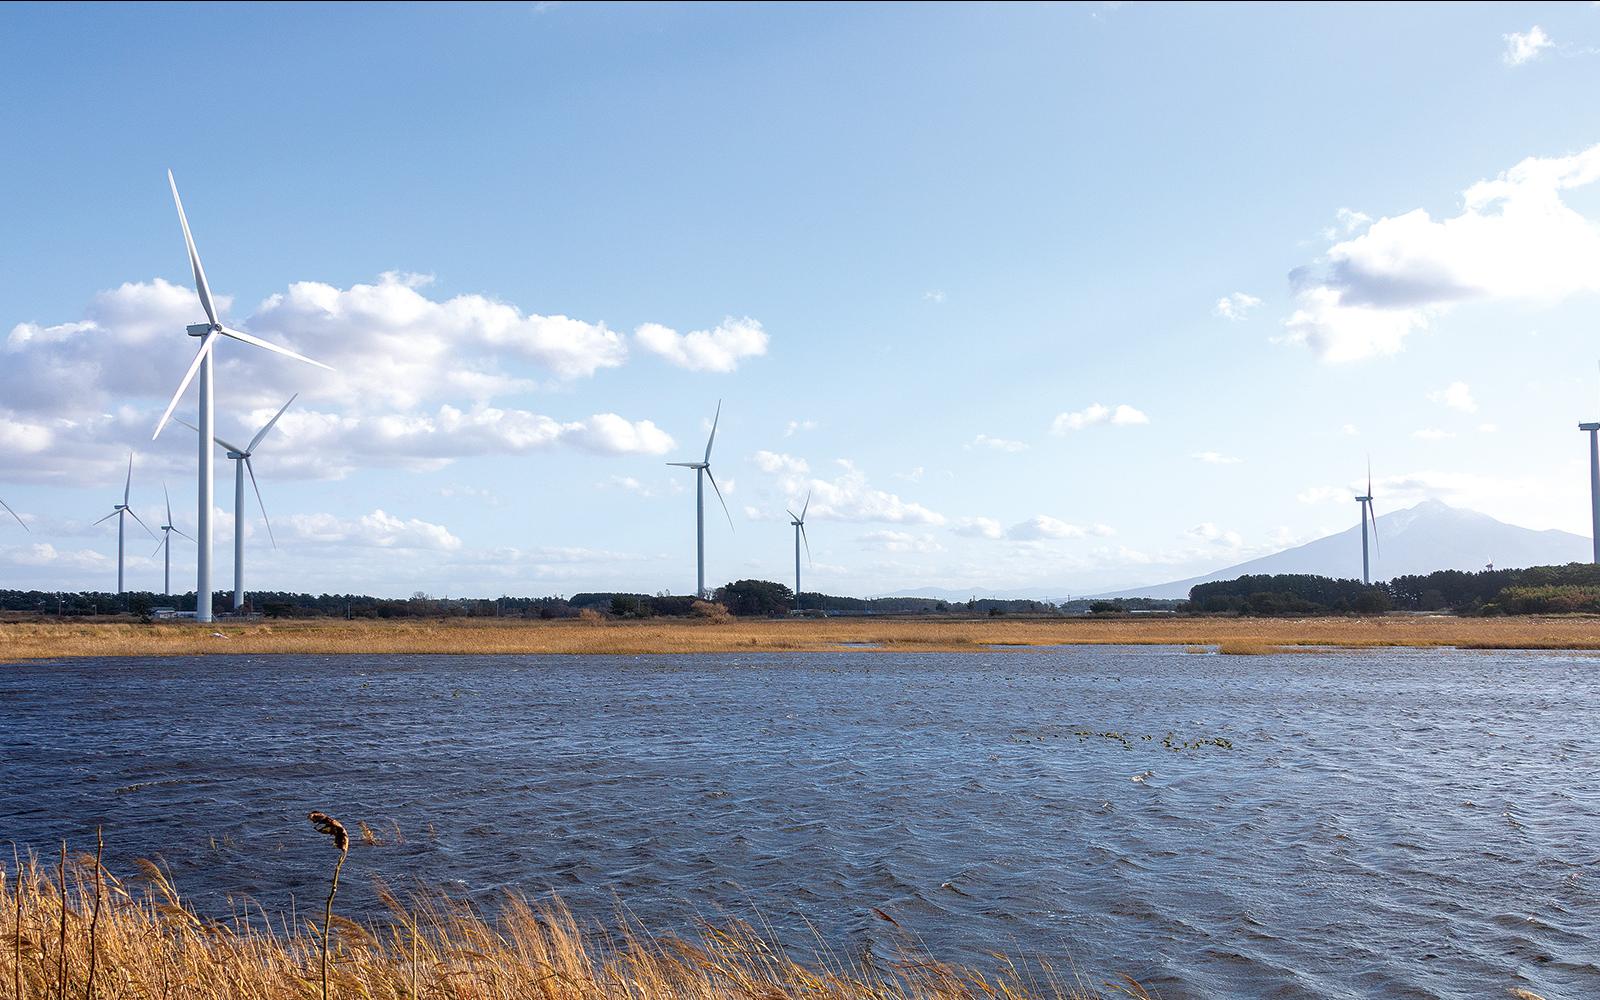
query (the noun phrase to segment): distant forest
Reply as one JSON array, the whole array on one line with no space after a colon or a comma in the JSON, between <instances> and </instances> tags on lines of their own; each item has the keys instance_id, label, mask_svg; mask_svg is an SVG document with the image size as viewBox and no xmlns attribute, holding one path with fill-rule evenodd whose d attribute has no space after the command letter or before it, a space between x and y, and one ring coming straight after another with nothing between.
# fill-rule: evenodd
<instances>
[{"instance_id":1,"label":"distant forest","mask_svg":"<svg viewBox=\"0 0 1600 1000\"><path fill-rule=\"evenodd\" d=\"M1183 614L1268 616L1378 614L1393 611L1456 613L1466 615L1600 613L1600 564L1574 563L1568 565L1466 572L1446 570L1373 584L1313 575L1258 575L1196 585L1186 601L1133 598L1075 600L1058 604L1032 600L974 599L962 602L906 597L866 599L802 592L799 611L805 615L1048 616ZM615 618L687 617L697 613L697 599L678 595L606 592L541 597L453 598L417 593L409 598L383 598L360 595L251 592L247 611L269 617L389 619L393 618L492 617L555 619L597 614ZM195 606L193 594L169 597L145 592L116 594L0 590L0 611L48 616L151 615L163 607L192 612ZM711 602L742 618L783 616L796 612L793 590L780 583L743 579L716 589ZM213 605L220 613L231 607L232 592L220 592Z\"/></svg>"}]
</instances>

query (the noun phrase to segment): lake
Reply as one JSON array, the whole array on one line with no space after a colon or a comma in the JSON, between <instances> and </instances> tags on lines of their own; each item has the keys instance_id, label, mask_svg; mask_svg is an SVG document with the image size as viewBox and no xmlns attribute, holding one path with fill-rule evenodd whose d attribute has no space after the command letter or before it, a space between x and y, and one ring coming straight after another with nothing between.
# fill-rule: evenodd
<instances>
[{"instance_id":1,"label":"lake","mask_svg":"<svg viewBox=\"0 0 1600 1000\"><path fill-rule=\"evenodd\" d=\"M612 924L619 904L651 931L692 933L701 919L760 921L801 957L822 942L840 955L892 954L908 945L871 908L882 909L936 957L992 967L991 951L1046 959L1097 980L1127 973L1165 996L1494 996L1517 984L1555 998L1600 995L1600 666L1593 654L1390 650L1228 657L1164 648L1073 647L957 655L869 652L651 657L229 657L83 660L0 665L0 839L48 855L62 839L92 851L95 825L104 824L109 868L130 875L135 857L161 857L194 907L219 916L245 896L276 912L319 900L334 852L303 818L311 808L370 825L382 846L353 846L339 897L346 915L377 914L373 876L403 887L420 880L493 906L502 892L559 893L585 921Z\"/></svg>"}]
</instances>

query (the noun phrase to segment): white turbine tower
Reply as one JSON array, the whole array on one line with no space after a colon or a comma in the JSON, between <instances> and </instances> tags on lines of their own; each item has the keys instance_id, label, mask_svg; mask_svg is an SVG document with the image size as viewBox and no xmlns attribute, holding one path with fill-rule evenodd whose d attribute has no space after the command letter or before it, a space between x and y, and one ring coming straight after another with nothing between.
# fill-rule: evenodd
<instances>
[{"instance_id":1,"label":"white turbine tower","mask_svg":"<svg viewBox=\"0 0 1600 1000\"><path fill-rule=\"evenodd\" d=\"M1368 551L1368 522L1371 521L1371 538L1373 546L1380 552L1378 544L1375 513L1372 506L1373 495L1370 463L1369 459L1368 479L1366 495L1354 497L1361 506L1363 582L1370 585L1370 563Z\"/></svg>"},{"instance_id":2,"label":"white turbine tower","mask_svg":"<svg viewBox=\"0 0 1600 1000\"><path fill-rule=\"evenodd\" d=\"M200 338L200 347L151 438L159 435L189 384L199 375L198 443L199 487L197 529L197 559L196 620L202 622L212 621L211 558L212 537L213 469L211 445L214 423L212 356L217 337L223 336L329 370L329 366L246 333L223 326L220 322L172 174L169 169L169 182L184 234L196 288L207 323L187 326L188 335Z\"/></svg>"},{"instance_id":3,"label":"white turbine tower","mask_svg":"<svg viewBox=\"0 0 1600 1000\"><path fill-rule=\"evenodd\" d=\"M24 531L31 534L31 531L14 510L5 503L3 499L0 499L0 508L2 508L22 527Z\"/></svg>"},{"instance_id":4,"label":"white turbine tower","mask_svg":"<svg viewBox=\"0 0 1600 1000\"><path fill-rule=\"evenodd\" d=\"M1593 560L1596 564L1600 564L1600 422L1586 422L1579 425L1579 430L1589 433L1590 443L1590 471Z\"/></svg>"},{"instance_id":5,"label":"white turbine tower","mask_svg":"<svg viewBox=\"0 0 1600 1000\"><path fill-rule=\"evenodd\" d=\"M808 538L805 533L805 516L808 509L811 495L809 491L801 512L798 516L786 509L786 513L791 517L791 523L795 530L795 606L797 611L801 610L801 576L800 553L802 540L804 540L808 562L810 560L809 543Z\"/></svg>"},{"instance_id":6,"label":"white turbine tower","mask_svg":"<svg viewBox=\"0 0 1600 1000\"><path fill-rule=\"evenodd\" d=\"M218 437L212 439L224 449L227 457L235 462L234 535L234 585L233 610L237 612L244 608L243 566L244 520L244 479L247 472L274 549L276 544L254 472L251 456L282 415L299 395L295 393L257 433L246 448L241 448ZM178 418L178 422L191 429L198 429Z\"/></svg>"},{"instance_id":7,"label":"white turbine tower","mask_svg":"<svg viewBox=\"0 0 1600 1000\"><path fill-rule=\"evenodd\" d=\"M170 565L171 558L170 537L173 533L188 539L187 535L173 525L170 496L164 483L163 490L166 501L166 520L160 527L162 533L161 540L152 556L164 551L164 589L163 593L167 596L171 596Z\"/></svg>"},{"instance_id":8,"label":"white turbine tower","mask_svg":"<svg viewBox=\"0 0 1600 1000\"><path fill-rule=\"evenodd\" d=\"M666 463L670 466L689 468L696 470L696 519L697 583L696 596L703 599L707 596L705 584L703 494L703 480L709 478L728 519L731 530L734 524L710 469L710 458L720 414L720 405L719 401L703 459L699 462L682 462Z\"/></svg>"},{"instance_id":9,"label":"white turbine tower","mask_svg":"<svg viewBox=\"0 0 1600 1000\"><path fill-rule=\"evenodd\" d=\"M122 503L114 505L113 511L95 522L95 526L116 516L118 533L117 594L121 595L124 591L125 516L130 515L155 539L154 534L130 507L129 502L131 487L131 472L134 455L130 452L124 495Z\"/></svg>"}]
</instances>

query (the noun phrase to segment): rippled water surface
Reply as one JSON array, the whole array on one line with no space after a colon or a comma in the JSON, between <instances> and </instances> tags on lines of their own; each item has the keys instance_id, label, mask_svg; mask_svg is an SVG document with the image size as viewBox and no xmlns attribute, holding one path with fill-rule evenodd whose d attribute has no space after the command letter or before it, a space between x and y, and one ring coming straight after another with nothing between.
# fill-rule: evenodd
<instances>
[{"instance_id":1,"label":"rippled water surface","mask_svg":"<svg viewBox=\"0 0 1600 1000\"><path fill-rule=\"evenodd\" d=\"M1600 995L1600 661L1584 654L1415 652L1219 657L1168 649L1066 648L1037 652L635 657L212 657L172 661L111 659L0 666L0 838L45 852L63 836L84 847L103 823L112 869L130 871L133 857L161 855L196 906L226 914L229 895L250 895L271 909L316 896L332 854L302 817L312 807L371 824L386 843L351 850L345 908L375 907L370 878L425 879L491 903L502 890L561 893L586 920L610 921L620 901L650 929L690 931L698 918L759 917L802 953L819 937L842 954L895 950L883 909L939 957L990 965L989 951L1044 957L1098 978L1127 972L1168 996L1495 996L1518 984L1556 998Z\"/></svg>"}]
</instances>

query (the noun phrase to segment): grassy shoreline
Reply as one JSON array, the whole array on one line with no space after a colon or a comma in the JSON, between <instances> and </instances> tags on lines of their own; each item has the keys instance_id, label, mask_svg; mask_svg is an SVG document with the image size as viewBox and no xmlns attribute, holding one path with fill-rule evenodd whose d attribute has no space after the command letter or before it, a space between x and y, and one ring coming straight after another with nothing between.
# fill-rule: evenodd
<instances>
[{"instance_id":1,"label":"grassy shoreline","mask_svg":"<svg viewBox=\"0 0 1600 1000\"><path fill-rule=\"evenodd\" d=\"M493 921L457 900L426 894L405 902L379 886L391 913L383 923L361 924L321 910L295 925L245 905L228 921L210 921L187 906L157 866L145 864L141 887L118 880L91 855L68 859L64 847L60 862L29 859L0 869L0 991L19 1000L120 997L181 998L188 1000L296 1000L330 997L376 1000L530 998L537 1000L1088 1000L1108 996L1150 999L1133 980L1092 985L1074 972L1001 959L993 974L939 962L908 947L904 960L888 964L829 956L805 965L747 926L704 927L697 941L664 937L631 925L616 933L587 933L557 898L540 906L509 896Z\"/></svg>"},{"instance_id":2,"label":"grassy shoreline","mask_svg":"<svg viewBox=\"0 0 1600 1000\"><path fill-rule=\"evenodd\" d=\"M1071 645L1171 645L1218 648L1225 653L1255 653L1313 647L1366 648L1378 647L1561 650L1600 650L1600 616L1485 618L1433 616L1389 616L1365 618L1252 619L1248 618L986 619L976 620L856 618L733 621L717 623L687 620L608 621L495 619L393 620L279 620L234 624L155 623L29 620L0 621L0 662L53 658L227 654L355 655L360 654L654 654L866 650L948 652L986 652L997 646L1026 648Z\"/></svg>"}]
</instances>

